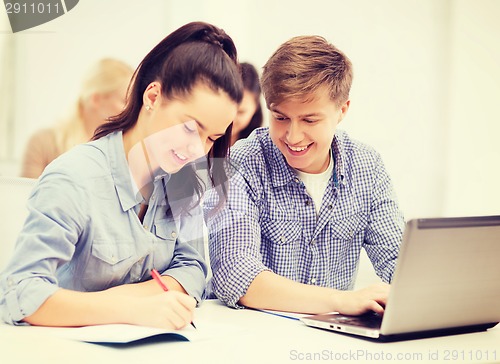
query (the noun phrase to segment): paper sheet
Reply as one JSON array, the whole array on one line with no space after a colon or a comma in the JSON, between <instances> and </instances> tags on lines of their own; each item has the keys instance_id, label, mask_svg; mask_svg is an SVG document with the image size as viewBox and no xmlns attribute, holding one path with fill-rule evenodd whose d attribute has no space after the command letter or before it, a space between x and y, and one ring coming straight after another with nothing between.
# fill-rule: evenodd
<instances>
[{"instance_id":1,"label":"paper sheet","mask_svg":"<svg viewBox=\"0 0 500 364\"><path fill-rule=\"evenodd\" d=\"M105 325L98 325L79 327L50 327L28 326L22 326L15 328L31 333L42 335L51 335L61 338L75 340L92 343L129 343L148 338L155 337L178 341L193 341L202 340L210 337L212 330L217 328L200 326L197 330L191 326L187 326L181 330L166 330L157 328L124 324L109 324Z\"/></svg>"}]
</instances>

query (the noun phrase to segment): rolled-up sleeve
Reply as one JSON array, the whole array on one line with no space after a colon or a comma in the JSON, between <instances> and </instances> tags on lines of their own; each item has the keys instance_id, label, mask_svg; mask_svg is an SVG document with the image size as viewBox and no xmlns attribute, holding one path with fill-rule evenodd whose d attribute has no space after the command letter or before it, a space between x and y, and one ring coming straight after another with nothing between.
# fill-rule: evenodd
<instances>
[{"instance_id":1,"label":"rolled-up sleeve","mask_svg":"<svg viewBox=\"0 0 500 364\"><path fill-rule=\"evenodd\" d=\"M372 190L371 205L369 216L369 222L366 233L364 246L371 261L379 277L385 282L390 283L394 272L405 223L403 215L398 206L397 199L392 184L391 180L379 155L377 154L374 176L374 182Z\"/></svg>"},{"instance_id":2,"label":"rolled-up sleeve","mask_svg":"<svg viewBox=\"0 0 500 364\"><path fill-rule=\"evenodd\" d=\"M84 218L81 209L85 199L82 195L83 191L65 177L60 175L54 176L48 174L41 179L35 187L28 201L28 215L21 233L18 238L12 258L0 277L0 288L2 292L0 303L1 316L4 322L11 324L23 324L22 320L36 311L46 299L59 289L56 271L59 267L71 260L75 250L75 246L83 224L72 217L77 216Z\"/></svg>"},{"instance_id":3,"label":"rolled-up sleeve","mask_svg":"<svg viewBox=\"0 0 500 364\"><path fill-rule=\"evenodd\" d=\"M209 247L213 278L213 289L216 296L229 307L242 308L238 304L239 299L244 295L252 282L259 273L269 269L263 264L260 249L261 235L256 198L250 185L238 173L230 179L230 190L227 201L222 207L218 206L218 196L215 190L211 190L207 193L204 207L209 235Z\"/></svg>"},{"instance_id":4,"label":"rolled-up sleeve","mask_svg":"<svg viewBox=\"0 0 500 364\"><path fill-rule=\"evenodd\" d=\"M173 257L169 267L163 274L171 276L181 284L188 294L200 302L203 296L206 285L207 267L204 254L204 241L203 216L201 207L199 205L180 220L179 237L177 238Z\"/></svg>"}]
</instances>

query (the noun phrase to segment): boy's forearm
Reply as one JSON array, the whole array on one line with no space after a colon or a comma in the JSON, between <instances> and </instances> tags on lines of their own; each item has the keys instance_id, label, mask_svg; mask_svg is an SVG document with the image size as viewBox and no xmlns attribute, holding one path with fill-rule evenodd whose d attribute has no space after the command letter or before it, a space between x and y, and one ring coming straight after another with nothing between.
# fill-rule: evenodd
<instances>
[{"instance_id":1,"label":"boy's forearm","mask_svg":"<svg viewBox=\"0 0 500 364\"><path fill-rule=\"evenodd\" d=\"M252 308L304 313L322 313L332 311L333 301L336 290L328 288L303 284L299 283L278 275L269 271L263 271L257 275L249 287L245 295L240 298L239 304Z\"/></svg>"}]
</instances>

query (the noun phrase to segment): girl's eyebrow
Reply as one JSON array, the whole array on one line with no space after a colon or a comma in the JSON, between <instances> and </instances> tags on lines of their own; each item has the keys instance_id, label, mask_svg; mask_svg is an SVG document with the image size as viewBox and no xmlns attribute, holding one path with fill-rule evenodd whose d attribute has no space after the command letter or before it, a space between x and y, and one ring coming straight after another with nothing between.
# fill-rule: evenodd
<instances>
[{"instance_id":1,"label":"girl's eyebrow","mask_svg":"<svg viewBox=\"0 0 500 364\"><path fill-rule=\"evenodd\" d=\"M186 114L187 117L191 120L195 121L200 129L204 131L206 131L206 127L198 120L195 118L191 116ZM216 134L211 135L213 136L220 137L225 135L225 133L218 133Z\"/></svg>"}]
</instances>

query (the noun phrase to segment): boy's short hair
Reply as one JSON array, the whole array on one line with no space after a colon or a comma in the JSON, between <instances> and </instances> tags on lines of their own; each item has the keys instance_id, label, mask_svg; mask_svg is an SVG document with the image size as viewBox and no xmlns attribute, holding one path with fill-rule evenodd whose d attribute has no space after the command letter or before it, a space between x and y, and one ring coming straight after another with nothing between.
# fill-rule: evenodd
<instances>
[{"instance_id":1,"label":"boy's short hair","mask_svg":"<svg viewBox=\"0 0 500 364\"><path fill-rule=\"evenodd\" d=\"M353 77L352 64L347 56L324 38L319 36L297 36L282 44L267 62L263 68L261 83L263 94L268 108L272 105L277 105L288 99L300 99L304 101L310 101L316 91L321 88L328 90L330 97L339 107L348 100Z\"/></svg>"}]
</instances>

